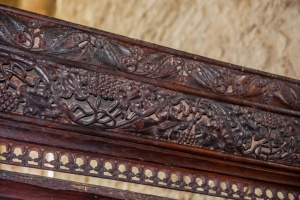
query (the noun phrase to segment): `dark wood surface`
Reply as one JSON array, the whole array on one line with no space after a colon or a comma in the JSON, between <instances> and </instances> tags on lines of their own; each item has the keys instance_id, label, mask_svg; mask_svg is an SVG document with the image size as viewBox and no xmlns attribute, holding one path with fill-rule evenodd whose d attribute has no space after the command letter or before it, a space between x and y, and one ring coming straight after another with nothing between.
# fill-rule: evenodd
<instances>
[{"instance_id":1,"label":"dark wood surface","mask_svg":"<svg viewBox=\"0 0 300 200\"><path fill-rule=\"evenodd\" d=\"M2 199L7 198L11 199L46 200L53 199L57 200L74 199L105 199L126 199L163 200L167 200L167 198L156 197L154 196L136 193L124 190L121 190L104 187L85 184L62 180L53 178L49 178L38 176L19 173L0 170L0 198Z\"/></svg>"},{"instance_id":2,"label":"dark wood surface","mask_svg":"<svg viewBox=\"0 0 300 200\"><path fill-rule=\"evenodd\" d=\"M254 199L299 197L300 181L300 81L225 63L148 43L11 8L0 5L0 144L5 150L0 154L2 163L104 178L235 199L247 198ZM36 187L17 183L15 189L23 187ZM55 158L48 161L47 154L52 154ZM4 177L3 183L12 183ZM42 193L44 189L36 188Z\"/></svg>"}]
</instances>

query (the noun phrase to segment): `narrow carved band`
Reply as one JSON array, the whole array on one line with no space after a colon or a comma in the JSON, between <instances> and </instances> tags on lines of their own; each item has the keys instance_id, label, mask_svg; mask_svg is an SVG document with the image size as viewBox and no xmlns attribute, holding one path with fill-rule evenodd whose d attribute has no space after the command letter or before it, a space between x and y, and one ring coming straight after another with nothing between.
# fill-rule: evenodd
<instances>
[{"instance_id":1,"label":"narrow carved band","mask_svg":"<svg viewBox=\"0 0 300 200\"><path fill-rule=\"evenodd\" d=\"M110 69L122 71L129 73L148 77L177 84L223 96L234 97L235 102L240 98L244 99L249 103L256 102L267 107L278 107L292 109L300 112L300 86L294 81L282 81L277 79L266 77L252 73L245 73L243 68L230 69L230 65L225 67L209 63L213 61L197 61L151 49L118 41L96 34L66 26L63 26L46 21L19 16L12 16L3 12L0 15L0 41L5 44L37 52L83 63L104 66Z\"/></svg>"},{"instance_id":2,"label":"narrow carved band","mask_svg":"<svg viewBox=\"0 0 300 200\"><path fill-rule=\"evenodd\" d=\"M197 173L186 170L183 172L173 167L148 165L143 162L128 161L124 159L118 159L100 155L95 155L49 147L27 144L0 139L0 146L4 149L0 154L0 163L31 167L35 168L52 170L56 171L97 177L117 180L179 190L228 198L233 199L264 199L268 198L273 199L281 198L285 199L294 198L298 198L299 192L280 188L271 188L262 184L256 184L252 182L244 182L242 180L228 180L211 176L206 173Z\"/></svg>"}]
</instances>

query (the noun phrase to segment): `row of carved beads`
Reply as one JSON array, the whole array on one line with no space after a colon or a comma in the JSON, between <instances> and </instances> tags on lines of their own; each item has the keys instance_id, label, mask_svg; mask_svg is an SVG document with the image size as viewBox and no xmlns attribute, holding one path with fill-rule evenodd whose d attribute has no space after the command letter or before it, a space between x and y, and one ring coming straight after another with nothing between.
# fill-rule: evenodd
<instances>
[{"instance_id":1,"label":"row of carved beads","mask_svg":"<svg viewBox=\"0 0 300 200\"><path fill-rule=\"evenodd\" d=\"M147 166L132 162L129 163L125 161L114 160L110 158L91 157L87 155L80 153L43 148L7 143L2 142L0 146L0 163L13 164L18 165L52 170L105 178L120 180L137 183L187 191L198 193L237 199L296 199L300 197L300 193L267 188L263 186L250 185L234 181L222 180L198 174L188 174L166 168L158 168L151 166Z\"/></svg>"}]
</instances>

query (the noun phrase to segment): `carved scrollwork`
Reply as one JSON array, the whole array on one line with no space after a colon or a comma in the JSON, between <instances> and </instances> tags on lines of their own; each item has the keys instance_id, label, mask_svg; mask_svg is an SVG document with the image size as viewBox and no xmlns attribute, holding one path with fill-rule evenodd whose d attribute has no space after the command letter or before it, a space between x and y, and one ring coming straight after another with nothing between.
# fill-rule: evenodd
<instances>
[{"instance_id":1,"label":"carved scrollwork","mask_svg":"<svg viewBox=\"0 0 300 200\"><path fill-rule=\"evenodd\" d=\"M6 53L0 53L0 109L3 111L67 123L82 125L89 125L107 129L116 130L120 129L142 134L145 136L191 146L210 149L232 154L236 154L258 159L291 165L299 166L300 155L299 144L300 139L299 118L289 117L253 108L224 103L157 87L152 85L128 79L120 76L104 74L99 72L71 67L53 62L37 59L27 59L14 54Z\"/></svg>"},{"instance_id":2,"label":"carved scrollwork","mask_svg":"<svg viewBox=\"0 0 300 200\"><path fill-rule=\"evenodd\" d=\"M161 52L155 52L149 49L131 45L118 41L72 28L64 27L45 21L23 17L12 16L4 13L0 13L0 42L21 48L24 48L50 55L54 55L62 58L80 62L104 66L112 69L172 82L193 88L209 91L221 95L239 98L267 105L271 105L279 107L300 110L300 92L299 85L291 82L278 80L244 72L207 63L188 59Z\"/></svg>"}]
</instances>

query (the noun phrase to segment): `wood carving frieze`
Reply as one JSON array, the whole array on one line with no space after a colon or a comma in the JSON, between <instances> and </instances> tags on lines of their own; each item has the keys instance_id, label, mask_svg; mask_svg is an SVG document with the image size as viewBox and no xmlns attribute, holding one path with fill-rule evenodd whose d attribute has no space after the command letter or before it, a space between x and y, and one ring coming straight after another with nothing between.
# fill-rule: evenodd
<instances>
[{"instance_id":1,"label":"wood carving frieze","mask_svg":"<svg viewBox=\"0 0 300 200\"><path fill-rule=\"evenodd\" d=\"M170 49L77 25L6 7L0 5L0 163L23 166L118 180L191 192L237 199L245 198L252 199L299 198L300 137L300 81L261 72Z\"/></svg>"},{"instance_id":2,"label":"wood carving frieze","mask_svg":"<svg viewBox=\"0 0 300 200\"><path fill-rule=\"evenodd\" d=\"M242 71L210 64L181 57L162 52L158 52L147 48L128 44L101 36L102 35L82 31L78 29L62 26L52 23L22 16L13 16L2 12L0 15L0 39L1 43L49 55L54 55L61 58L85 63L103 66L113 69L182 85L200 90L208 91L218 95L244 99L250 102L255 102L267 106L292 109L300 112L300 85L292 81L284 81L258 75L254 73L246 73Z\"/></svg>"},{"instance_id":3,"label":"wood carving frieze","mask_svg":"<svg viewBox=\"0 0 300 200\"><path fill-rule=\"evenodd\" d=\"M299 147L300 137L299 119L295 117L289 117L253 108L215 101L166 89L115 75L110 75L99 72L82 69L40 59L26 58L12 53L0 52L0 110L2 111L66 123L93 126L104 129L116 130L120 129L141 134L147 137L175 142L180 144L220 151L232 154L236 154L258 159L296 166L300 166L300 151Z\"/></svg>"}]
</instances>

